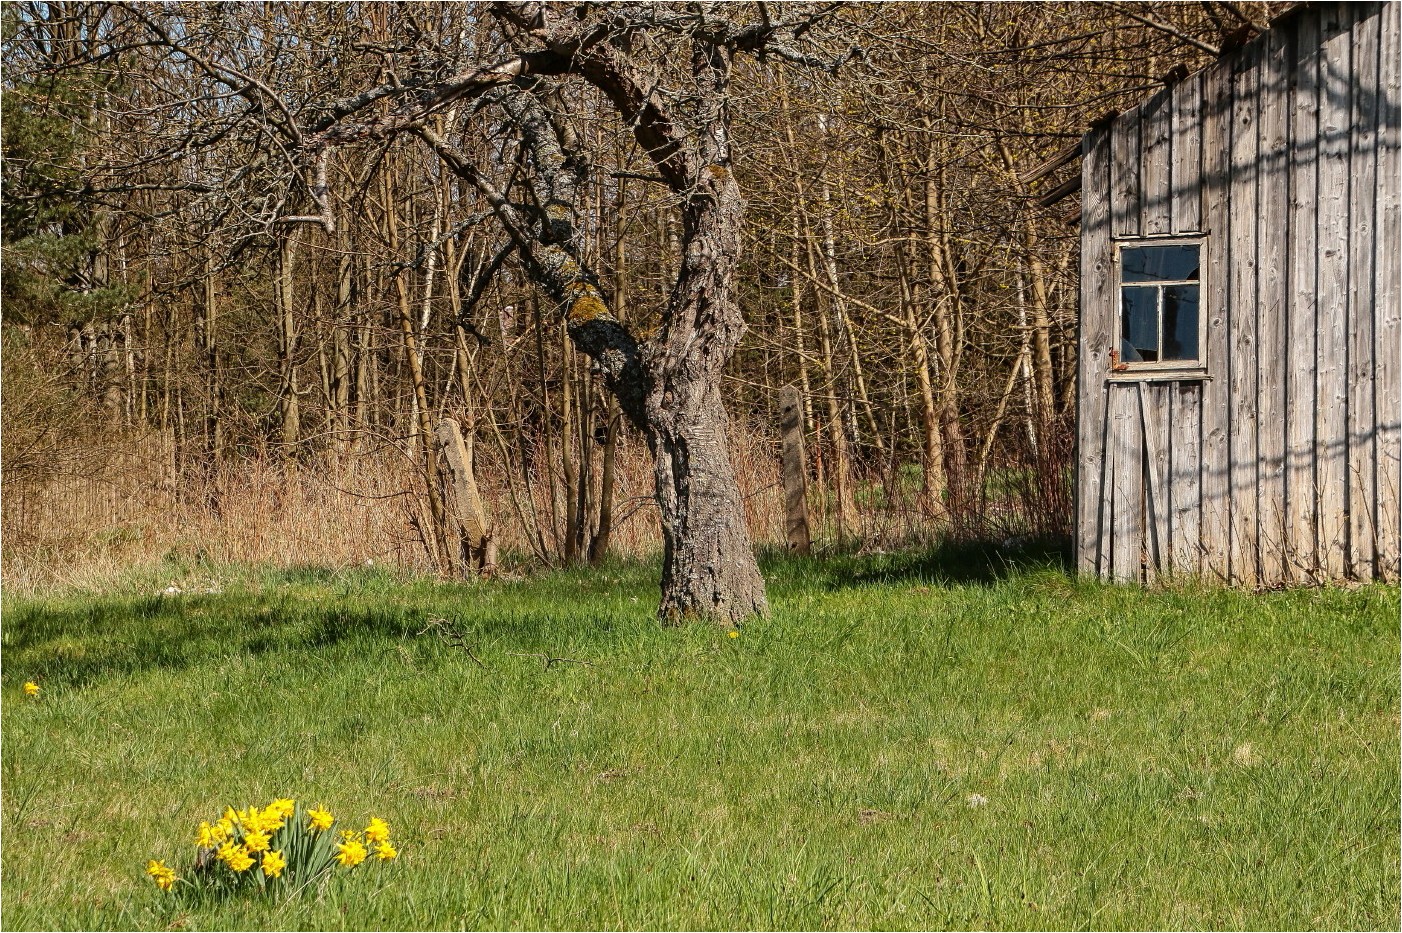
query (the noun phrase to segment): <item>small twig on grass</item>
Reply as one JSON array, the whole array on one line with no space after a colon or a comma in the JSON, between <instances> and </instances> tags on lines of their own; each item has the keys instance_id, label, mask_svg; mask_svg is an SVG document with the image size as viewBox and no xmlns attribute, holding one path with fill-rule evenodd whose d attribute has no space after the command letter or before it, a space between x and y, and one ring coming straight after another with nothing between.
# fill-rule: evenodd
<instances>
[{"instance_id":1,"label":"small twig on grass","mask_svg":"<svg viewBox=\"0 0 1402 933\"><path fill-rule=\"evenodd\" d=\"M544 670L548 671L555 663L572 663L593 666L593 662L585 660L573 659L561 657L554 657L545 652L535 653L529 653L507 652L507 653L515 656L539 658L544 662Z\"/></svg>"},{"instance_id":2,"label":"small twig on grass","mask_svg":"<svg viewBox=\"0 0 1402 933\"><path fill-rule=\"evenodd\" d=\"M462 649L475 664L484 669L488 669L484 662L475 655L474 650L475 644L469 645L465 640L463 634L456 629L449 620L443 618L429 619L426 625L417 635L423 636L433 630L443 642L450 647Z\"/></svg>"}]
</instances>

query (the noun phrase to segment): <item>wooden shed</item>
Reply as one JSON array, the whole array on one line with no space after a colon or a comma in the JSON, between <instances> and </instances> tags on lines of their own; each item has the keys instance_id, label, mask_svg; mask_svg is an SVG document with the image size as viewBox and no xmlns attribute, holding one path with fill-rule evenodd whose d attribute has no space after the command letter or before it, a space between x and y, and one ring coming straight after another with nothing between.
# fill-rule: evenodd
<instances>
[{"instance_id":1,"label":"wooden shed","mask_svg":"<svg viewBox=\"0 0 1402 933\"><path fill-rule=\"evenodd\" d=\"M1261 36L1087 134L1082 145L1081 287L1076 505L1077 562L1082 572L1118 580L1149 582L1162 575L1202 576L1246 586L1349 579L1398 579L1402 314L1399 304L1399 3L1307 4L1288 11Z\"/></svg>"}]
</instances>

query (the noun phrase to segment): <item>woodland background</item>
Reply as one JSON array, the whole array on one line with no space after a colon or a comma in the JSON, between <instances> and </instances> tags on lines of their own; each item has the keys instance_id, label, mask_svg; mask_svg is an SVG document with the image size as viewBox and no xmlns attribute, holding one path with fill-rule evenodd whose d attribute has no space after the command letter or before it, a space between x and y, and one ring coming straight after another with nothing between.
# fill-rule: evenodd
<instances>
[{"instance_id":1,"label":"woodland background","mask_svg":"<svg viewBox=\"0 0 1402 933\"><path fill-rule=\"evenodd\" d=\"M330 165L338 231L265 222L283 163L256 119L204 92L197 65L157 47L125 47L118 39L154 6L8 2L3 9L3 574L9 587L98 584L134 563L382 564L451 576L465 572L431 504L441 481L428 437L440 418L458 418L474 443L477 479L507 564L558 564L654 553L659 541L647 454L552 309L506 255L479 196L408 140L366 141L338 149ZM1069 535L1077 289L1077 197L1051 198L1079 175L1078 161L1057 161L1089 125L1258 32L1285 4L1198 3L856 4L821 7L824 40L845 63L832 74L746 60L731 98L737 177L747 201L747 248L740 287L749 330L727 376L732 448L756 542L782 547L785 520L777 441L778 390L791 384L803 391L811 505L820 549L882 549L946 539L1064 539ZM174 4L161 7L186 35L293 101L327 96L424 48L468 41L489 26L473 4ZM676 272L676 211L633 139L605 118L588 88L572 87L568 119L587 144L587 256L619 316L646 331ZM507 124L468 107L437 119L474 121L475 160L506 179L523 153Z\"/></svg>"}]
</instances>

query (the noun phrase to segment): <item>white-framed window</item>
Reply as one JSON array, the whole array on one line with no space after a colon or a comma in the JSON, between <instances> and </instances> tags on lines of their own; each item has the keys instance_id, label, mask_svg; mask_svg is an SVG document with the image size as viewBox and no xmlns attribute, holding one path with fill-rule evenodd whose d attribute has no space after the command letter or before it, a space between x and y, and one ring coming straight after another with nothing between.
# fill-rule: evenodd
<instances>
[{"instance_id":1,"label":"white-framed window","mask_svg":"<svg viewBox=\"0 0 1402 933\"><path fill-rule=\"evenodd\" d=\"M1166 240L1122 241L1116 244L1117 254L1119 312L1117 316L1117 371L1201 370L1205 364L1205 321L1202 259L1206 256L1202 237Z\"/></svg>"}]
</instances>

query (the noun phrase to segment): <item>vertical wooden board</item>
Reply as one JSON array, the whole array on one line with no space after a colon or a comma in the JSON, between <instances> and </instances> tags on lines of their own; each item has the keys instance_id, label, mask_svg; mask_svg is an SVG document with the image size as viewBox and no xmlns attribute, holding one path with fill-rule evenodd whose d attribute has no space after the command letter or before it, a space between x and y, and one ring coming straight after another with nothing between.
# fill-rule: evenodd
<instances>
[{"instance_id":1,"label":"vertical wooden board","mask_svg":"<svg viewBox=\"0 0 1402 933\"><path fill-rule=\"evenodd\" d=\"M1114 477L1117 466L1115 449L1109 442L1112 432L1111 423L1113 417L1109 407L1108 393L1104 397L1105 404L1101 406L1103 418L1100 428L1104 470L1096 491L1099 499L1097 517L1097 546L1095 550L1095 573L1102 579L1112 578L1112 566L1114 515Z\"/></svg>"},{"instance_id":2,"label":"vertical wooden board","mask_svg":"<svg viewBox=\"0 0 1402 933\"><path fill-rule=\"evenodd\" d=\"M1111 432L1106 444L1114 448L1117 466L1113 478L1114 493L1113 510L1112 572L1115 580L1121 582L1140 582L1142 569L1143 533L1143 430L1134 383L1120 383L1111 386Z\"/></svg>"},{"instance_id":3,"label":"vertical wooden board","mask_svg":"<svg viewBox=\"0 0 1402 933\"><path fill-rule=\"evenodd\" d=\"M1200 446L1202 383L1181 381L1169 387L1170 506L1169 563L1173 574L1177 576L1194 576L1200 572L1201 461Z\"/></svg>"},{"instance_id":4,"label":"vertical wooden board","mask_svg":"<svg viewBox=\"0 0 1402 933\"><path fill-rule=\"evenodd\" d=\"M1171 90L1166 89L1140 106L1142 128L1141 183L1141 218L1140 231L1144 236L1165 235L1171 232L1171 178L1173 142L1172 135L1173 119Z\"/></svg>"},{"instance_id":5,"label":"vertical wooden board","mask_svg":"<svg viewBox=\"0 0 1402 933\"><path fill-rule=\"evenodd\" d=\"M1134 108L1116 118L1111 127L1111 175L1112 235L1118 237L1139 235L1142 211L1141 196L1141 108Z\"/></svg>"},{"instance_id":6,"label":"vertical wooden board","mask_svg":"<svg viewBox=\"0 0 1402 933\"><path fill-rule=\"evenodd\" d=\"M1105 471L1102 487L1102 543L1099 558L1099 572L1103 579L1116 579L1115 563L1117 540L1116 534L1117 528L1116 507L1118 498L1122 493L1118 477L1123 467L1123 448L1115 442L1119 436L1123 419L1118 409L1118 397L1108 384L1105 389L1104 431Z\"/></svg>"},{"instance_id":7,"label":"vertical wooden board","mask_svg":"<svg viewBox=\"0 0 1402 933\"><path fill-rule=\"evenodd\" d=\"M1347 485L1347 323L1348 317L1349 169L1350 123L1352 117L1351 36L1348 4L1321 6L1321 68L1317 221L1318 267L1317 303L1318 310L1316 398L1317 523L1321 573L1329 579L1343 579L1346 570L1347 526L1345 514Z\"/></svg>"},{"instance_id":8,"label":"vertical wooden board","mask_svg":"<svg viewBox=\"0 0 1402 933\"><path fill-rule=\"evenodd\" d=\"M1143 424L1132 384L1121 388L1122 402L1125 412L1124 467L1121 471L1125 479L1126 493L1124 498L1127 532L1125 544L1130 560L1126 570L1126 579L1131 582L1142 582L1145 546L1144 485Z\"/></svg>"},{"instance_id":9,"label":"vertical wooden board","mask_svg":"<svg viewBox=\"0 0 1402 933\"><path fill-rule=\"evenodd\" d=\"M1260 150L1258 159L1259 247L1257 322L1258 338L1256 399L1258 456L1257 522L1260 559L1260 582L1273 585L1285 582L1286 501L1285 468L1286 319L1290 269L1287 234L1289 210L1289 98L1287 84L1290 31L1282 27L1269 31L1263 39L1263 52L1259 93Z\"/></svg>"},{"instance_id":10,"label":"vertical wooden board","mask_svg":"<svg viewBox=\"0 0 1402 933\"><path fill-rule=\"evenodd\" d=\"M1171 228L1174 233L1199 232L1202 228L1202 120L1203 74L1198 72L1172 88L1172 117Z\"/></svg>"},{"instance_id":11,"label":"vertical wooden board","mask_svg":"<svg viewBox=\"0 0 1402 933\"><path fill-rule=\"evenodd\" d=\"M1078 361L1078 413L1076 471L1076 541L1078 570L1084 574L1101 573L1102 541L1108 529L1102 520L1105 481L1106 397L1105 375L1109 370L1109 357L1114 333L1115 293L1110 208L1110 132L1104 128L1089 132L1084 140L1082 166L1083 180L1080 267L1081 271Z\"/></svg>"},{"instance_id":12,"label":"vertical wooden board","mask_svg":"<svg viewBox=\"0 0 1402 933\"><path fill-rule=\"evenodd\" d=\"M1287 318L1286 395L1286 439L1287 569L1293 582L1314 581L1318 568L1316 548L1315 404L1317 289L1317 258L1316 243L1320 52L1319 10L1307 8L1295 13L1295 52L1289 74L1290 95L1289 212L1290 289Z\"/></svg>"},{"instance_id":13,"label":"vertical wooden board","mask_svg":"<svg viewBox=\"0 0 1402 933\"><path fill-rule=\"evenodd\" d=\"M1259 106L1260 44L1254 43L1243 48L1237 57L1233 82L1229 230L1228 369L1231 520L1230 525L1230 570L1232 582L1252 587L1260 580L1257 524L1258 449L1257 442L1257 383L1258 248Z\"/></svg>"},{"instance_id":14,"label":"vertical wooden board","mask_svg":"<svg viewBox=\"0 0 1402 933\"><path fill-rule=\"evenodd\" d=\"M1402 392L1400 348L1402 344L1402 264L1398 246L1402 243L1402 216L1399 212L1399 177L1402 167L1399 157L1399 124L1402 120L1402 81L1399 77L1399 58L1402 54L1402 5L1390 3L1383 5L1380 34L1379 111L1375 254L1377 327L1374 335L1377 496L1376 523L1378 534L1377 572L1381 578L1395 582L1399 577L1399 536L1402 532L1399 510L1402 506Z\"/></svg>"},{"instance_id":15,"label":"vertical wooden board","mask_svg":"<svg viewBox=\"0 0 1402 933\"><path fill-rule=\"evenodd\" d=\"M1201 411L1202 517L1200 525L1202 572L1223 581L1229 580L1230 525L1232 506L1229 478L1228 314L1229 199L1229 167L1232 103L1232 69L1229 59L1210 66L1205 73L1203 104L1203 223L1207 234L1204 285L1206 296L1203 311L1207 318L1206 361L1209 378L1205 381Z\"/></svg>"},{"instance_id":16,"label":"vertical wooden board","mask_svg":"<svg viewBox=\"0 0 1402 933\"><path fill-rule=\"evenodd\" d=\"M1140 382L1138 388L1144 461L1145 569L1146 582L1152 582L1160 572L1168 572L1170 511L1168 423L1170 391L1168 385Z\"/></svg>"},{"instance_id":17,"label":"vertical wooden board","mask_svg":"<svg viewBox=\"0 0 1402 933\"><path fill-rule=\"evenodd\" d=\"M1373 579L1375 571L1376 462L1374 404L1374 379L1375 283L1373 255L1377 175L1378 70L1380 7L1363 7L1364 15L1353 24L1352 75L1353 94L1350 142L1349 309L1347 367L1347 423L1348 449L1346 502L1349 521L1347 571L1355 579Z\"/></svg>"}]
</instances>

